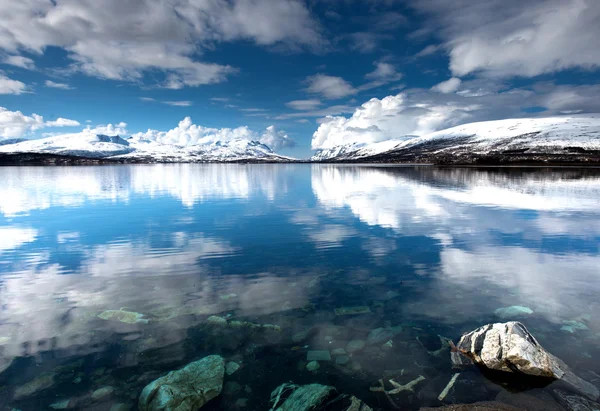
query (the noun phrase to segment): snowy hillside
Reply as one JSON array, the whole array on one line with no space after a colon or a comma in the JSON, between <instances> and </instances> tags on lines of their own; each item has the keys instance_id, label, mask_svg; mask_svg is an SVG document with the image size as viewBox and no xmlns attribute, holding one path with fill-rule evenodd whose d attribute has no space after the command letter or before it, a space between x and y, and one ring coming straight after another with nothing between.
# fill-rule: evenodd
<instances>
[{"instance_id":1,"label":"snowy hillside","mask_svg":"<svg viewBox=\"0 0 600 411\"><path fill-rule=\"evenodd\" d=\"M468 164L488 161L493 163L532 162L556 161L561 162L586 162L586 159L596 162L600 159L600 117L586 116L571 116L565 117L510 119L466 124L403 141L387 141L359 147L355 145L337 147L326 152L322 151L313 155L313 161L345 161L410 162L454 163L464 163Z\"/></svg>"},{"instance_id":2,"label":"snowy hillside","mask_svg":"<svg viewBox=\"0 0 600 411\"><path fill-rule=\"evenodd\" d=\"M116 136L97 135L90 133L66 135L35 140L18 141L12 144L0 145L0 154L36 154L70 156L126 162L206 162L259 161L290 161L290 158L278 155L265 145L258 142L243 139L224 142L183 146L164 144L155 141L140 139L126 139Z\"/></svg>"}]
</instances>

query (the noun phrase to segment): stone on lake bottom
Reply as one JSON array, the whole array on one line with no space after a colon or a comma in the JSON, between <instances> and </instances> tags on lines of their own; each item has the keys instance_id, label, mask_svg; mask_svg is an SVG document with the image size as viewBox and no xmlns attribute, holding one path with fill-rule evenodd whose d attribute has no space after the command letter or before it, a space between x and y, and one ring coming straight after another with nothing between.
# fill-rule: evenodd
<instances>
[{"instance_id":1,"label":"stone on lake bottom","mask_svg":"<svg viewBox=\"0 0 600 411\"><path fill-rule=\"evenodd\" d=\"M307 352L307 361L331 361L331 355L329 351L327 350L313 350Z\"/></svg>"},{"instance_id":2,"label":"stone on lake bottom","mask_svg":"<svg viewBox=\"0 0 600 411\"><path fill-rule=\"evenodd\" d=\"M123 323L130 324L142 323L146 324L150 321L147 319L143 319L143 314L140 313L121 310L106 310L98 315L99 318L106 320L118 321Z\"/></svg>"},{"instance_id":3,"label":"stone on lake bottom","mask_svg":"<svg viewBox=\"0 0 600 411\"><path fill-rule=\"evenodd\" d=\"M525 306L515 305L514 306L499 308L494 311L495 315L503 319L510 319L516 317L533 314L534 311L530 308Z\"/></svg>"},{"instance_id":4,"label":"stone on lake bottom","mask_svg":"<svg viewBox=\"0 0 600 411\"><path fill-rule=\"evenodd\" d=\"M24 398L32 396L40 392L53 386L54 382L55 374L53 373L44 373L32 380L16 389L14 395L14 400L18 400Z\"/></svg>"},{"instance_id":5,"label":"stone on lake bottom","mask_svg":"<svg viewBox=\"0 0 600 411\"><path fill-rule=\"evenodd\" d=\"M366 344L365 341L361 340L352 340L350 341L349 341L346 347L346 351L349 353L353 353L360 350L364 348Z\"/></svg>"},{"instance_id":6,"label":"stone on lake bottom","mask_svg":"<svg viewBox=\"0 0 600 411\"><path fill-rule=\"evenodd\" d=\"M572 320L570 321L563 321L563 324L566 324L561 327L561 331L565 331L570 333L574 333L577 331L584 331L588 330L588 327L583 323L578 321Z\"/></svg>"},{"instance_id":7,"label":"stone on lake bottom","mask_svg":"<svg viewBox=\"0 0 600 411\"><path fill-rule=\"evenodd\" d=\"M316 361L311 361L306 365L306 369L311 372L315 372L320 369L320 364Z\"/></svg>"},{"instance_id":8,"label":"stone on lake bottom","mask_svg":"<svg viewBox=\"0 0 600 411\"><path fill-rule=\"evenodd\" d=\"M335 363L338 365L345 365L350 361L350 357L346 355L343 355L336 357Z\"/></svg>"},{"instance_id":9,"label":"stone on lake bottom","mask_svg":"<svg viewBox=\"0 0 600 411\"><path fill-rule=\"evenodd\" d=\"M553 390L553 394L557 399L559 403L569 411L596 411L600 410L600 405L598 402L594 402L587 400L587 399L575 394L561 390Z\"/></svg>"},{"instance_id":10,"label":"stone on lake bottom","mask_svg":"<svg viewBox=\"0 0 600 411\"><path fill-rule=\"evenodd\" d=\"M402 332L403 327L399 325L400 326L373 329L368 335L367 338L367 344L378 344L383 343L390 340L398 334Z\"/></svg>"},{"instance_id":11,"label":"stone on lake bottom","mask_svg":"<svg viewBox=\"0 0 600 411\"><path fill-rule=\"evenodd\" d=\"M200 408L207 402L219 395L223 388L223 380L225 372L225 362L223 358L217 355L212 355L191 363L179 370L171 372L147 385L143 390L139 399L139 411L195 411Z\"/></svg>"},{"instance_id":12,"label":"stone on lake bottom","mask_svg":"<svg viewBox=\"0 0 600 411\"><path fill-rule=\"evenodd\" d=\"M50 408L57 410L61 410L73 408L74 404L71 403L71 400L67 399L68 400L59 401L54 403L50 405Z\"/></svg>"},{"instance_id":13,"label":"stone on lake bottom","mask_svg":"<svg viewBox=\"0 0 600 411\"><path fill-rule=\"evenodd\" d=\"M338 316L347 315L354 315L370 313L371 311L369 307L367 306L358 306L354 307L346 307L336 308L334 313Z\"/></svg>"},{"instance_id":14,"label":"stone on lake bottom","mask_svg":"<svg viewBox=\"0 0 600 411\"><path fill-rule=\"evenodd\" d=\"M229 376L233 374L240 369L240 365L235 362L228 362L225 367L226 374Z\"/></svg>"},{"instance_id":15,"label":"stone on lake bottom","mask_svg":"<svg viewBox=\"0 0 600 411\"><path fill-rule=\"evenodd\" d=\"M114 388L109 386L110 387L103 387L96 390L92 393L91 397L93 401L97 401L101 399L109 396L113 394L114 390Z\"/></svg>"},{"instance_id":16,"label":"stone on lake bottom","mask_svg":"<svg viewBox=\"0 0 600 411\"><path fill-rule=\"evenodd\" d=\"M331 351L331 354L335 356L341 355L345 355L346 354L346 350L343 348L336 348Z\"/></svg>"}]
</instances>

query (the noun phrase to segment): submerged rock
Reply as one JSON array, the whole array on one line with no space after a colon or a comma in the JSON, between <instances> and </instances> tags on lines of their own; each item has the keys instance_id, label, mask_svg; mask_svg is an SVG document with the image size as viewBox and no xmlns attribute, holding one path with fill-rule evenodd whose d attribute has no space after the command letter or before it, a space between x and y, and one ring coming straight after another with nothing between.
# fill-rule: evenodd
<instances>
[{"instance_id":1,"label":"submerged rock","mask_svg":"<svg viewBox=\"0 0 600 411\"><path fill-rule=\"evenodd\" d=\"M324 411L329 410L358 411L371 411L373 410L356 397L342 394L337 394L334 387L317 384L312 384L303 386L299 386L292 384L282 384L271 393L271 411L307 411L316 409Z\"/></svg>"},{"instance_id":2,"label":"submerged rock","mask_svg":"<svg viewBox=\"0 0 600 411\"><path fill-rule=\"evenodd\" d=\"M36 378L21 386L16 389L14 395L14 400L17 400L35 395L36 394L53 386L56 374L52 373L44 373Z\"/></svg>"},{"instance_id":3,"label":"submerged rock","mask_svg":"<svg viewBox=\"0 0 600 411\"><path fill-rule=\"evenodd\" d=\"M377 344L384 343L390 340L398 334L402 332L403 328L401 325L393 327L379 328L373 330L368 334L367 339L367 344Z\"/></svg>"},{"instance_id":4,"label":"submerged rock","mask_svg":"<svg viewBox=\"0 0 600 411\"><path fill-rule=\"evenodd\" d=\"M560 404L569 411L600 411L600 405L598 402L594 402L587 400L587 399L575 394L561 390L553 390L553 394L557 399Z\"/></svg>"},{"instance_id":5,"label":"submerged rock","mask_svg":"<svg viewBox=\"0 0 600 411\"><path fill-rule=\"evenodd\" d=\"M239 370L240 366L238 363L234 362L228 362L225 367L225 371L228 376L232 375L233 374L237 371Z\"/></svg>"},{"instance_id":6,"label":"submerged rock","mask_svg":"<svg viewBox=\"0 0 600 411\"><path fill-rule=\"evenodd\" d=\"M546 351L529 332L524 325L518 322L502 323L488 324L462 336L456 348L463 356L459 356L454 352L452 358L454 363L460 365L464 364L464 355L480 365L493 370L526 374L532 376L543 377L562 380L578 391L595 401L600 394L595 386L575 375L564 362Z\"/></svg>"},{"instance_id":7,"label":"submerged rock","mask_svg":"<svg viewBox=\"0 0 600 411\"><path fill-rule=\"evenodd\" d=\"M103 387L96 390L92 393L91 397L93 401L97 401L110 396L114 393L114 388L110 386L106 387Z\"/></svg>"},{"instance_id":8,"label":"submerged rock","mask_svg":"<svg viewBox=\"0 0 600 411\"><path fill-rule=\"evenodd\" d=\"M312 384L300 387L292 384L283 384L274 390L271 394L271 401L273 404L272 410L281 411L306 411L317 408L335 389L331 387L318 384ZM285 395L289 394L290 389L293 392L283 401Z\"/></svg>"},{"instance_id":9,"label":"submerged rock","mask_svg":"<svg viewBox=\"0 0 600 411\"><path fill-rule=\"evenodd\" d=\"M560 330L571 333L575 333L577 331L583 331L588 330L588 327L583 323L579 321L573 320L569 320L571 321L563 321L563 325Z\"/></svg>"},{"instance_id":10,"label":"submerged rock","mask_svg":"<svg viewBox=\"0 0 600 411\"><path fill-rule=\"evenodd\" d=\"M493 401L489 402L481 402L470 404L458 404L450 405L442 407L424 407L420 408L420 411L526 411L521 408L517 408L509 405Z\"/></svg>"},{"instance_id":11,"label":"submerged rock","mask_svg":"<svg viewBox=\"0 0 600 411\"><path fill-rule=\"evenodd\" d=\"M336 308L334 313L338 316L347 315L353 315L370 313L371 311L369 307L367 306L358 306L354 307L344 307Z\"/></svg>"},{"instance_id":12,"label":"submerged rock","mask_svg":"<svg viewBox=\"0 0 600 411\"><path fill-rule=\"evenodd\" d=\"M69 399L61 401L60 401L50 404L50 408L57 410L63 410L67 409L74 408L75 404L70 400Z\"/></svg>"},{"instance_id":13,"label":"submerged rock","mask_svg":"<svg viewBox=\"0 0 600 411\"><path fill-rule=\"evenodd\" d=\"M365 341L361 340L352 340L350 341L349 341L346 347L346 351L349 353L353 353L360 350L364 348L366 344Z\"/></svg>"},{"instance_id":14,"label":"submerged rock","mask_svg":"<svg viewBox=\"0 0 600 411\"><path fill-rule=\"evenodd\" d=\"M319 370L320 368L320 364L316 361L311 361L306 365L306 369L311 372L315 372Z\"/></svg>"},{"instance_id":15,"label":"submerged rock","mask_svg":"<svg viewBox=\"0 0 600 411\"><path fill-rule=\"evenodd\" d=\"M327 350L313 350L307 352L307 361L331 361L331 355L329 351Z\"/></svg>"},{"instance_id":16,"label":"submerged rock","mask_svg":"<svg viewBox=\"0 0 600 411\"><path fill-rule=\"evenodd\" d=\"M10 357L12 358L0 358L0 375L5 371L11 366L13 361L14 361L14 357Z\"/></svg>"},{"instance_id":17,"label":"submerged rock","mask_svg":"<svg viewBox=\"0 0 600 411\"><path fill-rule=\"evenodd\" d=\"M147 385L143 390L139 399L139 411L194 411L202 407L205 403L219 395L222 390L225 371L225 362L223 358L217 355L212 355L191 363L179 370L171 372Z\"/></svg>"},{"instance_id":18,"label":"submerged rock","mask_svg":"<svg viewBox=\"0 0 600 411\"><path fill-rule=\"evenodd\" d=\"M147 319L143 319L143 314L122 310L108 310L99 314L98 317L105 320L111 320L118 321L129 324L143 323L145 324L150 321Z\"/></svg>"},{"instance_id":19,"label":"submerged rock","mask_svg":"<svg viewBox=\"0 0 600 411\"><path fill-rule=\"evenodd\" d=\"M515 305L514 306L499 308L494 311L495 315L503 319L509 319L511 318L533 314L534 311L530 308L525 306Z\"/></svg>"}]
</instances>

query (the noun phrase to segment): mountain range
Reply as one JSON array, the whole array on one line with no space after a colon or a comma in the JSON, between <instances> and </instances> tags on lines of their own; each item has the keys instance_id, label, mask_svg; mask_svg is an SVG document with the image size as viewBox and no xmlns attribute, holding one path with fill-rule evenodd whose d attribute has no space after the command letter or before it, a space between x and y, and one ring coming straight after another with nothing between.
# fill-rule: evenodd
<instances>
[{"instance_id":1,"label":"mountain range","mask_svg":"<svg viewBox=\"0 0 600 411\"><path fill-rule=\"evenodd\" d=\"M0 143L0 163L37 163L46 164L50 163L69 164L119 162L124 163L166 163L189 162L286 162L294 160L275 153L267 146L257 141L242 139L205 144L181 146L170 144L165 144L151 140L132 138L126 139L119 136L111 136L89 133L83 133L75 135L65 135L33 140L17 140L4 144Z\"/></svg>"},{"instance_id":2,"label":"mountain range","mask_svg":"<svg viewBox=\"0 0 600 411\"><path fill-rule=\"evenodd\" d=\"M420 136L406 136L396 139L371 143L352 143L319 150L310 158L310 162L413 163L461 165L547 164L600 165L600 117L590 116L562 116L560 117L509 119L465 124ZM298 160L275 153L267 146L259 142L243 139L182 146L138 138L127 138L85 132L72 135L64 135L32 140L20 139L0 140L0 164L75 164L116 162L123 163L227 162L292 162Z\"/></svg>"},{"instance_id":3,"label":"mountain range","mask_svg":"<svg viewBox=\"0 0 600 411\"><path fill-rule=\"evenodd\" d=\"M563 164L600 164L600 117L586 116L564 116L560 117L512 119L470 123L416 137L410 136L401 139L367 144L351 144L317 151L310 160L318 162L422 163L466 165L473 164L542 164L546 163Z\"/></svg>"}]
</instances>

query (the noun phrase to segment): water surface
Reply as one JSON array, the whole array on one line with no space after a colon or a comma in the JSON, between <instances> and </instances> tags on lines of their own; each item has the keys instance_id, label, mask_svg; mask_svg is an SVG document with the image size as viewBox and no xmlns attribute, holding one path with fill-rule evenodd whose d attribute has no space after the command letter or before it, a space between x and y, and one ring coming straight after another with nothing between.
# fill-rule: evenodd
<instances>
[{"instance_id":1,"label":"water surface","mask_svg":"<svg viewBox=\"0 0 600 411\"><path fill-rule=\"evenodd\" d=\"M582 377L600 383L600 305L600 171L573 169L443 169L428 167L305 165L133 165L90 167L1 167L0 174L0 372L0 409L41 410L68 398L75 409L108 410L117 403L135 407L137 395L149 381L206 355L219 353L242 367L226 379L226 390L205 409L240 409L247 398L247 410L269 409L269 392L282 383L324 383L357 396L376 409L394 409L388 398L369 389L392 378L403 384L421 375L426 378L412 392L403 392L392 399L402 409L495 399L520 402L526 386L510 386L482 375L478 369L453 370L441 336L457 341L462 333L492 321L521 320L544 346L567 363ZM358 350L321 362L317 372L306 371L308 351L344 349L357 340L367 343ZM211 324L210 315L262 326L237 328ZM436 399L455 371L462 373L444 402ZM396 331L387 339L374 342L368 333L377 328ZM523 306L532 312L503 316L500 308ZM90 394L101 387L113 387L113 393L95 401ZM544 399L553 386L525 391ZM26 395L18 394L30 380L41 386ZM361 314L341 315L347 307L360 307Z\"/></svg>"}]
</instances>

